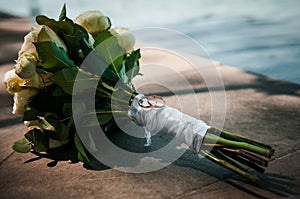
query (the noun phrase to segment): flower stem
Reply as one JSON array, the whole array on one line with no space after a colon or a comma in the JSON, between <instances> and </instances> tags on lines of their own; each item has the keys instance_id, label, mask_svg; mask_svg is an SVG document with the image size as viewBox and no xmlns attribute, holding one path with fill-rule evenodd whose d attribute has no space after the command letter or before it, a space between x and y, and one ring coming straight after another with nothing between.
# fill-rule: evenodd
<instances>
[{"instance_id":1,"label":"flower stem","mask_svg":"<svg viewBox=\"0 0 300 199\"><path fill-rule=\"evenodd\" d=\"M266 167L268 165L268 161L264 159L254 155L254 154L249 153L240 149L221 148L219 149L227 153L229 153L234 155L238 155L248 159L259 164L260 165Z\"/></svg>"},{"instance_id":2,"label":"flower stem","mask_svg":"<svg viewBox=\"0 0 300 199\"><path fill-rule=\"evenodd\" d=\"M97 110L94 112L89 112L82 115L98 114L110 114L115 113L126 114L127 115L128 114L127 111L112 110L103 110L97 111Z\"/></svg>"},{"instance_id":3,"label":"flower stem","mask_svg":"<svg viewBox=\"0 0 300 199\"><path fill-rule=\"evenodd\" d=\"M229 153L223 152L228 155L233 159L241 163L242 164L243 164L259 172L259 173L263 173L265 170L265 169L259 166L254 162L238 155L236 154Z\"/></svg>"},{"instance_id":4,"label":"flower stem","mask_svg":"<svg viewBox=\"0 0 300 199\"><path fill-rule=\"evenodd\" d=\"M243 142L256 146L261 148L265 148L265 149L269 150L268 157L270 158L274 153L274 149L270 146L266 144L258 142L258 141L250 139L246 137L236 134L222 130L220 130L215 128L211 128L207 131L210 133L221 137L227 139L234 141Z\"/></svg>"},{"instance_id":5,"label":"flower stem","mask_svg":"<svg viewBox=\"0 0 300 199\"><path fill-rule=\"evenodd\" d=\"M202 150L201 149L199 153L207 158L212 161L220 165L237 173L249 180L253 183L255 183L259 180L258 179L255 175L250 174L250 173L238 168L226 161L218 158L216 157L211 153L207 151Z\"/></svg>"},{"instance_id":6,"label":"flower stem","mask_svg":"<svg viewBox=\"0 0 300 199\"><path fill-rule=\"evenodd\" d=\"M225 139L209 133L206 133L205 137L205 141L208 141L213 142L218 144L222 144L226 146L227 147L232 147L245 149L251 151L265 156L268 157L270 156L270 150L253 145L250 144L245 142L234 141Z\"/></svg>"},{"instance_id":7,"label":"flower stem","mask_svg":"<svg viewBox=\"0 0 300 199\"><path fill-rule=\"evenodd\" d=\"M238 164L240 163L231 158L231 156L228 156L224 153L218 149L214 148L216 149L211 150L211 152L210 153L214 155L214 156L227 162L240 169L246 172L247 172L247 169L240 164Z\"/></svg>"}]
</instances>

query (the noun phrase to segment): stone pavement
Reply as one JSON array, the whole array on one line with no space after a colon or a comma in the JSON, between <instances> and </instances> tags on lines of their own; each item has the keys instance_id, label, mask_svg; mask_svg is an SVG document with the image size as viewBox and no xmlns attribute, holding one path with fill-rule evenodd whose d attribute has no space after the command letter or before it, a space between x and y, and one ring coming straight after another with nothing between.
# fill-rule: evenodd
<instances>
[{"instance_id":1,"label":"stone pavement","mask_svg":"<svg viewBox=\"0 0 300 199\"><path fill-rule=\"evenodd\" d=\"M11 146L12 142L22 137L26 130L18 117L11 114L12 106L12 100L1 83L0 88L0 198L141 198L287 198L300 198L300 188L300 146L300 86L243 71L232 67L219 64L215 67L209 61L192 56L201 66L201 74L209 76L212 66L221 74L226 90L226 112L224 124L224 129L256 139L274 146L276 152L265 173L257 185L250 184L236 175L205 159L201 159L192 152L188 151L172 164L158 171L137 174L127 173L101 166L95 170L84 168L81 163L70 163L68 153L61 157L40 157L32 153L20 154L12 151ZM213 106L211 96L217 95L222 91L222 87L212 87L208 90L204 80L191 69L185 70L184 64L165 55L157 54L153 52L143 56L142 64L151 61L159 63L161 61L178 68L180 72L194 88L195 94L177 84L178 92L185 100L182 106L194 108L194 98L202 104L196 110L204 121L209 122L211 118L211 110ZM1 46L0 57L0 79L2 79L5 72L13 66L12 62L16 57L24 36L31 29L26 19L1 17L0 22L0 42ZM155 85L140 87L141 92L155 91L158 95L162 95L170 106L179 106L174 96L166 88ZM173 76L166 77L163 73L155 71L144 75L142 80L151 82L151 76L155 75L155 81L160 80L166 85L176 85L179 81ZM225 116L216 114L221 119ZM141 81L137 78L137 84Z\"/></svg>"}]
</instances>

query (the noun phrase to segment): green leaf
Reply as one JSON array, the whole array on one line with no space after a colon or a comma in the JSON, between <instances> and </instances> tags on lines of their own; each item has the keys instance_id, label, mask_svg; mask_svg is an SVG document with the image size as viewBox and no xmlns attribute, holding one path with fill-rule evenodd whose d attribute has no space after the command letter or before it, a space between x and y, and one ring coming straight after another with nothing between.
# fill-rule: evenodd
<instances>
[{"instance_id":1,"label":"green leaf","mask_svg":"<svg viewBox=\"0 0 300 199\"><path fill-rule=\"evenodd\" d=\"M115 72L109 68L107 68L102 75L101 78L103 81L104 82L113 87L114 87L117 82L118 82L119 78Z\"/></svg>"},{"instance_id":2,"label":"green leaf","mask_svg":"<svg viewBox=\"0 0 300 199\"><path fill-rule=\"evenodd\" d=\"M88 134L89 138L89 149L93 151L93 152L97 152L96 144L95 143L92 136L92 134L89 130Z\"/></svg>"},{"instance_id":3,"label":"green leaf","mask_svg":"<svg viewBox=\"0 0 300 199\"><path fill-rule=\"evenodd\" d=\"M56 99L66 99L66 101L72 101L69 99L70 95L65 92L64 91L61 87L56 86L56 87L52 93L52 96L56 97Z\"/></svg>"},{"instance_id":4,"label":"green leaf","mask_svg":"<svg viewBox=\"0 0 300 199\"><path fill-rule=\"evenodd\" d=\"M67 126L61 122L61 120L57 114L53 113L46 113L45 115L45 119L50 125L54 127L54 130L46 129L50 131L47 132L49 136L50 137L57 140L63 141L67 140L69 136L69 132Z\"/></svg>"},{"instance_id":5,"label":"green leaf","mask_svg":"<svg viewBox=\"0 0 300 199\"><path fill-rule=\"evenodd\" d=\"M38 116L43 116L44 114L44 113L35 108L31 107L27 107L24 113L24 115L22 119L24 120L22 121L26 121L37 120L38 118Z\"/></svg>"},{"instance_id":6,"label":"green leaf","mask_svg":"<svg viewBox=\"0 0 300 199\"><path fill-rule=\"evenodd\" d=\"M54 126L49 123L44 117L38 116L37 115L37 120L33 120L29 121L30 122L26 125L29 127L39 127L41 129L50 131L54 131L56 130Z\"/></svg>"},{"instance_id":7,"label":"green leaf","mask_svg":"<svg viewBox=\"0 0 300 199\"><path fill-rule=\"evenodd\" d=\"M76 67L77 68L66 68L61 70L57 72L52 76L50 78L51 80L60 86L63 90L65 92L70 95L85 91L86 90L92 89L94 88L95 90L99 78ZM73 88L75 81L78 81L76 85L77 86L74 90L74 92L73 93Z\"/></svg>"},{"instance_id":8,"label":"green leaf","mask_svg":"<svg viewBox=\"0 0 300 199\"><path fill-rule=\"evenodd\" d=\"M34 96L31 100L28 105L32 110L33 108L33 114L35 110L37 113L42 112L40 113L51 112L57 112L61 111L61 108L62 104L59 100L58 102L55 97L51 96L49 92L44 90L39 90L37 95ZM42 114L36 114L39 116L45 116Z\"/></svg>"},{"instance_id":9,"label":"green leaf","mask_svg":"<svg viewBox=\"0 0 300 199\"><path fill-rule=\"evenodd\" d=\"M81 46L80 42L82 42L82 39L86 39L88 42L89 36L87 32L83 27L79 25L74 23L71 19L67 18L64 20L71 25L73 30L72 29L72 34L64 34L62 35L63 37L70 46ZM75 44L73 43L71 42L75 42Z\"/></svg>"},{"instance_id":10,"label":"green leaf","mask_svg":"<svg viewBox=\"0 0 300 199\"><path fill-rule=\"evenodd\" d=\"M78 102L72 102L72 114L81 115L85 114L87 111L87 107L88 109L90 102L89 104L90 100L83 100L85 99L81 100Z\"/></svg>"},{"instance_id":11,"label":"green leaf","mask_svg":"<svg viewBox=\"0 0 300 199\"><path fill-rule=\"evenodd\" d=\"M108 65L94 49L88 56L89 56L87 61L86 61L79 67L85 71L89 72L96 75L101 76L101 80L107 84L108 85L114 87L117 82L118 82L120 78Z\"/></svg>"},{"instance_id":12,"label":"green leaf","mask_svg":"<svg viewBox=\"0 0 300 199\"><path fill-rule=\"evenodd\" d=\"M69 103L64 103L63 107L62 112L65 117L71 117L72 115L72 103L71 102Z\"/></svg>"},{"instance_id":13,"label":"green leaf","mask_svg":"<svg viewBox=\"0 0 300 199\"><path fill-rule=\"evenodd\" d=\"M13 150L20 153L25 153L30 152L31 148L32 148L31 144L29 140L25 138L23 138L19 140L14 142L12 146Z\"/></svg>"},{"instance_id":14,"label":"green leaf","mask_svg":"<svg viewBox=\"0 0 300 199\"><path fill-rule=\"evenodd\" d=\"M68 132L73 134L76 130L75 128L75 124L73 118L74 117L70 118L70 119L67 125L67 130Z\"/></svg>"},{"instance_id":15,"label":"green leaf","mask_svg":"<svg viewBox=\"0 0 300 199\"><path fill-rule=\"evenodd\" d=\"M73 53L73 57L75 56L79 56L78 53L78 52L81 48L86 53L87 45L88 44L83 41L88 41L89 36L88 35L88 34L84 28L77 24L74 24L72 20L68 18L67 17L65 22L66 22L70 24L72 28L72 32L67 34L65 32L59 35L63 38L63 39L68 47L72 52L70 53Z\"/></svg>"},{"instance_id":16,"label":"green leaf","mask_svg":"<svg viewBox=\"0 0 300 199\"><path fill-rule=\"evenodd\" d=\"M117 76L121 77L120 72L122 68L122 62L125 56L125 50L120 47L118 43L117 38L114 36L108 31L104 30L99 33L95 39L94 45L95 51L100 57L117 75Z\"/></svg>"},{"instance_id":17,"label":"green leaf","mask_svg":"<svg viewBox=\"0 0 300 199\"><path fill-rule=\"evenodd\" d=\"M66 5L65 2L59 16L59 21L63 21L66 17Z\"/></svg>"},{"instance_id":18,"label":"green leaf","mask_svg":"<svg viewBox=\"0 0 300 199\"><path fill-rule=\"evenodd\" d=\"M96 37L93 45L95 49L99 44L100 44L109 38L110 38L112 37L113 39L113 35L108 31L104 30L105 31L101 31Z\"/></svg>"},{"instance_id":19,"label":"green leaf","mask_svg":"<svg viewBox=\"0 0 300 199\"><path fill-rule=\"evenodd\" d=\"M78 151L78 157L79 161L81 161L85 163L89 163L90 162L89 158L88 158L84 148L81 141L79 136L77 132L76 132L74 136L74 139L75 145Z\"/></svg>"},{"instance_id":20,"label":"green leaf","mask_svg":"<svg viewBox=\"0 0 300 199\"><path fill-rule=\"evenodd\" d=\"M111 99L110 99L107 101L102 99L98 99L100 100L96 101L95 108L96 106L96 112L100 114L101 113L106 113L110 111L111 111Z\"/></svg>"},{"instance_id":21,"label":"green leaf","mask_svg":"<svg viewBox=\"0 0 300 199\"><path fill-rule=\"evenodd\" d=\"M47 130L52 131L56 131L56 128L52 125L43 117L37 117L39 118L38 122L39 120L40 126L41 128Z\"/></svg>"},{"instance_id":22,"label":"green leaf","mask_svg":"<svg viewBox=\"0 0 300 199\"><path fill-rule=\"evenodd\" d=\"M42 15L40 15L36 17L36 22L40 25L45 25L51 28L54 32L60 36L60 34L71 34L73 33L73 29L72 24L66 21L57 21L53 19L47 18L49 17Z\"/></svg>"},{"instance_id":23,"label":"green leaf","mask_svg":"<svg viewBox=\"0 0 300 199\"><path fill-rule=\"evenodd\" d=\"M56 89L52 92L52 96L58 97L62 97L69 96L65 91L64 93L64 90L60 87L56 87Z\"/></svg>"},{"instance_id":24,"label":"green leaf","mask_svg":"<svg viewBox=\"0 0 300 199\"><path fill-rule=\"evenodd\" d=\"M111 111L103 110L98 109L97 111L96 109L97 115L97 120L92 118L95 118L93 117L85 116L83 119L84 122L83 122L81 126L84 127L92 127L96 126L103 125L107 124L113 117L112 116ZM102 112L102 114L99 113Z\"/></svg>"},{"instance_id":25,"label":"green leaf","mask_svg":"<svg viewBox=\"0 0 300 199\"><path fill-rule=\"evenodd\" d=\"M74 63L68 56L65 51L61 48L57 47L55 43L51 42L36 42L38 43L34 43L36 47L41 65L44 69L50 71L50 72L65 68L71 68L76 67Z\"/></svg>"},{"instance_id":26,"label":"green leaf","mask_svg":"<svg viewBox=\"0 0 300 199\"><path fill-rule=\"evenodd\" d=\"M84 60L86 56L87 57L90 53L91 51L92 53L93 48L89 43L87 39L86 38L82 38L80 41L80 48L83 54L83 58ZM81 29L82 27L76 24L74 25L78 26L78 29Z\"/></svg>"},{"instance_id":27,"label":"green leaf","mask_svg":"<svg viewBox=\"0 0 300 199\"><path fill-rule=\"evenodd\" d=\"M49 148L49 140L47 136L43 132L38 129L32 129L25 134L25 138L29 140L33 145L33 149L37 152L46 152Z\"/></svg>"},{"instance_id":28,"label":"green leaf","mask_svg":"<svg viewBox=\"0 0 300 199\"><path fill-rule=\"evenodd\" d=\"M81 39L84 38L88 40L89 36L85 29L77 24L76 24L70 19L64 16L64 20L61 20L57 21L53 19L48 18L47 16L41 15L36 17L36 20L39 25L45 25L49 27L60 37L61 37L68 47L70 47L79 48ZM64 14L65 13L61 14L64 15Z\"/></svg>"},{"instance_id":29,"label":"green leaf","mask_svg":"<svg viewBox=\"0 0 300 199\"><path fill-rule=\"evenodd\" d=\"M140 53L140 49L136 49L138 50L132 52L126 59L125 66L126 69L126 73L129 79L129 82L138 74L140 69L139 64L139 60L141 56Z\"/></svg>"},{"instance_id":30,"label":"green leaf","mask_svg":"<svg viewBox=\"0 0 300 199\"><path fill-rule=\"evenodd\" d=\"M79 52L80 48L85 53L87 53L87 43L82 40L88 40L89 37L87 31L82 27L77 24L76 24L70 19L66 17L65 16L64 20L58 21L54 20L42 15L36 17L36 19L37 23L41 25L45 25L49 27L64 41L66 45L69 50L69 55L73 61L77 64L80 64L82 60L80 59Z\"/></svg>"},{"instance_id":31,"label":"green leaf","mask_svg":"<svg viewBox=\"0 0 300 199\"><path fill-rule=\"evenodd\" d=\"M96 104L96 109L92 111L95 111L93 112L87 112L83 115L82 116L82 126L85 127L91 127L95 126L104 125L110 122L111 119L113 118L112 113L111 106L110 102L105 101L101 100L103 101L97 101ZM96 114L97 115L97 119L94 119L96 118L92 116Z\"/></svg>"},{"instance_id":32,"label":"green leaf","mask_svg":"<svg viewBox=\"0 0 300 199\"><path fill-rule=\"evenodd\" d=\"M103 125L109 123L109 121L113 118L112 114L107 114L109 113L105 114L98 114L97 117L100 125Z\"/></svg>"}]
</instances>

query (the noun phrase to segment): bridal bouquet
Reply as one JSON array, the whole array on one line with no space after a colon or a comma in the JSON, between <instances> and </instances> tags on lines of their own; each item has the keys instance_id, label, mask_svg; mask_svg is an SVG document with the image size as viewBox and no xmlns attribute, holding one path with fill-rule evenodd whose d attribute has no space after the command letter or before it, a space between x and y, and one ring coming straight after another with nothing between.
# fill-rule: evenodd
<instances>
[{"instance_id":1,"label":"bridal bouquet","mask_svg":"<svg viewBox=\"0 0 300 199\"><path fill-rule=\"evenodd\" d=\"M139 72L139 60L141 56L139 49L134 49L135 38L127 28L112 28L110 19L99 11L88 11L80 15L73 21L66 16L66 10L64 5L58 20L51 19L41 15L36 17L37 23L25 37L14 68L5 74L4 82L8 91L14 97L13 113L21 116L28 130L23 139L16 141L12 146L15 151L23 153L33 151L40 153L48 151L53 148L68 144L76 146L79 160L88 164L90 160L89 154L76 129L74 122L74 113L79 119L80 125L87 129L86 136L90 138L90 146L96 145L90 133L94 126L100 125L105 133L113 133L112 127L117 125L113 115L118 115L131 121L145 129L148 147L151 143L150 133L159 131L173 135L180 141L188 145L190 149L220 165L238 173L253 182L258 181L256 175L252 174L252 169L262 173L274 151L270 146L247 138L208 126L202 121L187 115L173 108L167 106L162 98L158 96L146 96L138 92L131 81ZM82 97L80 103L75 104L71 99L75 96L83 96L88 95L92 92L96 103L91 107L90 102ZM93 62L83 63L90 54L98 58ZM97 116L97 122L87 117L92 114ZM97 145L91 148L97 149Z\"/></svg>"}]
</instances>

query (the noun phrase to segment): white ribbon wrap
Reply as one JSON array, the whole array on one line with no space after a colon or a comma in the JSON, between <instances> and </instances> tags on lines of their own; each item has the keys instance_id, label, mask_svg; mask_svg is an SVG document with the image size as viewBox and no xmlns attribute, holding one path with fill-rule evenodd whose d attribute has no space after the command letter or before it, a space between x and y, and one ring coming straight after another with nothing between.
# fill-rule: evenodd
<instances>
[{"instance_id":1,"label":"white ribbon wrap","mask_svg":"<svg viewBox=\"0 0 300 199\"><path fill-rule=\"evenodd\" d=\"M174 108L169 107L165 105L159 108L155 108L153 107L149 108L145 108L139 105L139 101L145 96L142 94L138 94L133 100L129 110L128 114L132 121L145 129L145 133L147 141L148 146L151 144L150 133L156 133L161 131L165 133L170 134L177 138L180 141L188 145L192 149L199 152L202 144L203 139L209 126L207 125L201 120L196 119L186 114L185 114ZM141 102L147 104L147 100Z\"/></svg>"}]
</instances>

